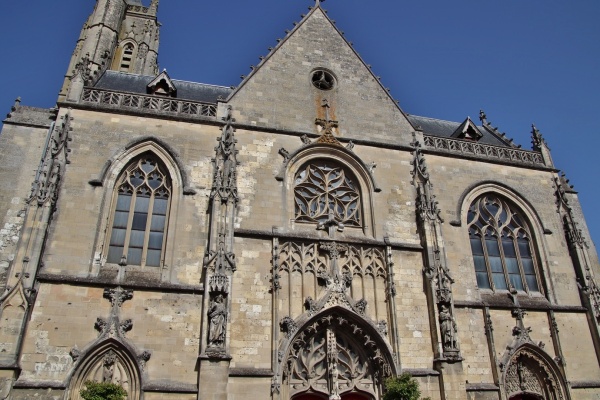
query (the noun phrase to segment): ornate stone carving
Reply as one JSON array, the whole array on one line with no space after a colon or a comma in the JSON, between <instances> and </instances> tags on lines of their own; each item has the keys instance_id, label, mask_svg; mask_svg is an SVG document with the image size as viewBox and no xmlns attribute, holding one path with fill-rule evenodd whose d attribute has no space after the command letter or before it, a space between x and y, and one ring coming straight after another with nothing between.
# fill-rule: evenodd
<instances>
[{"instance_id":1,"label":"ornate stone carving","mask_svg":"<svg viewBox=\"0 0 600 400\"><path fill-rule=\"evenodd\" d=\"M150 112L155 114L172 115L176 115L181 117L199 119L215 119L217 112L217 108L216 104L174 99L170 98L161 98L157 96L115 92L109 90L94 88L84 88L81 100L82 103L98 108L110 109L121 108L129 110L138 110L145 113ZM151 54L151 63L155 62L154 55ZM156 66L151 68L155 70Z\"/></svg>"},{"instance_id":2,"label":"ornate stone carving","mask_svg":"<svg viewBox=\"0 0 600 400\"><path fill-rule=\"evenodd\" d=\"M62 123L55 126L50 137L49 147L44 156L32 187L31 193L26 201L30 204L36 201L39 207L50 201L53 206L58 198L59 188L64 170L70 162L68 156L70 152L69 143L72 139L70 136L72 118L69 110L62 118Z\"/></svg>"},{"instance_id":3,"label":"ornate stone carving","mask_svg":"<svg viewBox=\"0 0 600 400\"><path fill-rule=\"evenodd\" d=\"M424 135L424 146L435 149L442 152L457 154L467 154L472 157L486 160L493 159L500 160L504 163L513 164L544 166L544 162L542 153L514 148L508 148L501 146L488 145L480 143L475 143L468 141L441 137L429 135Z\"/></svg>"},{"instance_id":4,"label":"ornate stone carving","mask_svg":"<svg viewBox=\"0 0 600 400\"><path fill-rule=\"evenodd\" d=\"M282 373L283 380L289 387L290 397L308 391L326 395L330 399L339 399L346 393L358 390L378 398L381 393L381 385L384 378L392 374L393 358L386 354L385 346L372 339L366 328L350 322L341 314L329 314L321 317L306 326L303 331L295 336L289 348ZM280 382L274 377L273 382Z\"/></svg>"},{"instance_id":5,"label":"ornate stone carving","mask_svg":"<svg viewBox=\"0 0 600 400\"><path fill-rule=\"evenodd\" d=\"M533 150L539 152L542 150L542 146L547 146L547 145L542 135L533 123L532 126L532 144Z\"/></svg>"},{"instance_id":6,"label":"ornate stone carving","mask_svg":"<svg viewBox=\"0 0 600 400\"><path fill-rule=\"evenodd\" d=\"M76 345L70 350L69 354L71 357L74 363L77 362L77 361L81 355L81 352Z\"/></svg>"},{"instance_id":7,"label":"ornate stone carving","mask_svg":"<svg viewBox=\"0 0 600 400\"><path fill-rule=\"evenodd\" d=\"M550 396L549 398L560 400L565 399L564 388L564 381L561 377L557 369L548 364L548 361L528 348L521 348L515 352L506 368L504 378L507 397L511 397L520 393L526 393L535 394L543 398Z\"/></svg>"},{"instance_id":8,"label":"ornate stone carving","mask_svg":"<svg viewBox=\"0 0 600 400\"><path fill-rule=\"evenodd\" d=\"M237 157L238 152L235 146L237 141L234 137L235 129L232 127L235 120L232 115L232 108L230 105L227 110L227 116L222 119L226 122L223 127L221 137L218 139L219 143L215 150L217 156L213 159L214 167L214 172L212 189L210 195L210 199L220 198L222 202L238 202L237 183L237 168L238 164Z\"/></svg>"},{"instance_id":9,"label":"ornate stone carving","mask_svg":"<svg viewBox=\"0 0 600 400\"><path fill-rule=\"evenodd\" d=\"M458 356L458 350L457 328L455 320L453 316L450 312L448 306L445 304L441 304L440 308L439 315L440 328L442 337L442 341L444 352L449 354L456 353Z\"/></svg>"},{"instance_id":10,"label":"ornate stone carving","mask_svg":"<svg viewBox=\"0 0 600 400\"><path fill-rule=\"evenodd\" d=\"M236 264L235 255L233 252L227 251L226 240L226 236L224 233L220 233L218 239L217 251L209 250L207 251L204 258L203 264L205 268L209 268L217 273L223 274L226 272L230 273L235 272L237 268Z\"/></svg>"},{"instance_id":11,"label":"ornate stone carving","mask_svg":"<svg viewBox=\"0 0 600 400\"><path fill-rule=\"evenodd\" d=\"M109 300L112 306L115 307L120 308L124 302L133 298L133 291L129 289L124 289L120 287L115 288L107 288L104 290L103 297Z\"/></svg>"},{"instance_id":12,"label":"ornate stone carving","mask_svg":"<svg viewBox=\"0 0 600 400\"><path fill-rule=\"evenodd\" d=\"M131 319L120 321L120 308L124 302L133 298L133 291L128 289L118 288L107 288L104 290L103 297L111 302L111 311L108 319L98 317L93 327L100 332L99 338L115 338L122 341L125 337L125 334L133 328L133 323Z\"/></svg>"},{"instance_id":13,"label":"ornate stone carving","mask_svg":"<svg viewBox=\"0 0 600 400\"><path fill-rule=\"evenodd\" d=\"M330 106L328 100L324 99L323 98L322 105L325 111L325 119L317 118L315 119L315 123L320 129L321 136L316 140L316 143L326 144L331 145L338 146L342 146L338 139L334 136L333 131L334 129L338 128L338 121L331 120L329 114Z\"/></svg>"},{"instance_id":14,"label":"ornate stone carving","mask_svg":"<svg viewBox=\"0 0 600 400\"><path fill-rule=\"evenodd\" d=\"M288 338L294 335L298 329L298 327L296 323L292 318L288 316L283 318L280 323L280 327L281 331L286 333L286 335Z\"/></svg>"},{"instance_id":15,"label":"ornate stone carving","mask_svg":"<svg viewBox=\"0 0 600 400\"><path fill-rule=\"evenodd\" d=\"M219 348L223 348L225 344L226 328L228 314L226 301L222 294L218 294L211 300L208 312L209 324L208 343L208 347Z\"/></svg>"},{"instance_id":16,"label":"ornate stone carving","mask_svg":"<svg viewBox=\"0 0 600 400\"><path fill-rule=\"evenodd\" d=\"M305 297L304 306L309 315L313 315L323 309L339 305L363 316L366 312L366 300L354 300L349 293L356 280L357 285L354 290L362 291L362 285L380 285L379 290L388 292L392 286L389 280L385 249L365 246L355 246L333 242L310 243L296 242L283 242L278 246L279 252L277 259L278 270L274 272L279 276L279 281L283 289L291 290L290 275L295 273L300 275L309 284L313 285L316 277L316 283L325 288L325 292L316 300L313 296L320 294L315 291ZM290 291L288 301L293 298Z\"/></svg>"},{"instance_id":17,"label":"ornate stone carving","mask_svg":"<svg viewBox=\"0 0 600 400\"><path fill-rule=\"evenodd\" d=\"M142 353L138 355L137 359L139 364L142 371L145 370L146 363L150 360L152 353L149 351L143 351Z\"/></svg>"},{"instance_id":18,"label":"ornate stone carving","mask_svg":"<svg viewBox=\"0 0 600 400\"><path fill-rule=\"evenodd\" d=\"M454 316L452 286L454 282L442 251L443 245L440 226L443 222L438 202L433 192L433 187L425 158L420 143L416 138L416 133L412 142L413 150L412 170L413 182L417 192L416 203L416 208L420 230L428 252L424 272L429 281L430 295L437 305L440 340L444 359L453 361L460 360L457 327Z\"/></svg>"}]
</instances>

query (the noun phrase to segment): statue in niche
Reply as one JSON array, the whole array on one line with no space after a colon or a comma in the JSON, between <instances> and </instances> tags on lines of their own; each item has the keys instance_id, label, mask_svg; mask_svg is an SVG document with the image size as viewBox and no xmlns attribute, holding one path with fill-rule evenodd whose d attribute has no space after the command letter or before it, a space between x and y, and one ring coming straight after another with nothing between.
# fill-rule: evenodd
<instances>
[{"instance_id":1,"label":"statue in niche","mask_svg":"<svg viewBox=\"0 0 600 400\"><path fill-rule=\"evenodd\" d=\"M219 294L211 302L208 314L210 324L209 328L208 347L223 347L225 340L226 325L227 317L227 309L223 295Z\"/></svg>"},{"instance_id":2,"label":"statue in niche","mask_svg":"<svg viewBox=\"0 0 600 400\"><path fill-rule=\"evenodd\" d=\"M442 342L444 351L457 351L457 340L456 336L457 332L457 328L456 323L454 318L451 314L447 305L443 304L440 307L439 317L441 334L442 336Z\"/></svg>"},{"instance_id":3,"label":"statue in niche","mask_svg":"<svg viewBox=\"0 0 600 400\"><path fill-rule=\"evenodd\" d=\"M107 383L111 383L113 382L115 362L116 362L116 356L111 350L105 357L103 363L103 369L102 378L103 382Z\"/></svg>"}]
</instances>

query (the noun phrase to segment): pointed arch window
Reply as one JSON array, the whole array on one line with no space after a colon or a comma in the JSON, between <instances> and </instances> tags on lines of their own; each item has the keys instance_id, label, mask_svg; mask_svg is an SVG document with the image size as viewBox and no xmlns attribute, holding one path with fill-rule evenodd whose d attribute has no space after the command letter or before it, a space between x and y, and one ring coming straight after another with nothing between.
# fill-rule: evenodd
<instances>
[{"instance_id":1,"label":"pointed arch window","mask_svg":"<svg viewBox=\"0 0 600 400\"><path fill-rule=\"evenodd\" d=\"M513 288L519 291L534 292L540 292L540 287L537 270L538 270L530 228L519 209L507 200L497 195L488 193L479 197L471 204L468 214L468 228L478 288L497 290L506 290Z\"/></svg>"},{"instance_id":2,"label":"pointed arch window","mask_svg":"<svg viewBox=\"0 0 600 400\"><path fill-rule=\"evenodd\" d=\"M361 227L362 223L360 191L355 177L351 172L336 162L328 160L317 160L304 164L296 173L294 181L295 221L320 223L335 222L346 226Z\"/></svg>"},{"instance_id":3,"label":"pointed arch window","mask_svg":"<svg viewBox=\"0 0 600 400\"><path fill-rule=\"evenodd\" d=\"M115 198L115 203L109 247L107 258L107 263L117 263L123 265L134 265L154 267L159 267L162 263L166 229L168 221L171 193L171 182L167 173L167 169L159 159L147 153L133 161L126 169L117 182Z\"/></svg>"}]
</instances>

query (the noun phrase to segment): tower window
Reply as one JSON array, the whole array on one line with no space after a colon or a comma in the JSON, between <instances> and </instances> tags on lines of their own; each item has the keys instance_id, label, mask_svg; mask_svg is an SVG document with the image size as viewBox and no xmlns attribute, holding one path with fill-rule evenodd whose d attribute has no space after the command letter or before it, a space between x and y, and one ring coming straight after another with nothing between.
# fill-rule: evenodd
<instances>
[{"instance_id":1,"label":"tower window","mask_svg":"<svg viewBox=\"0 0 600 400\"><path fill-rule=\"evenodd\" d=\"M166 168L156 159L150 156L146 156L138 159L129 166L118 181L116 197L116 204L113 219L107 262L125 265L134 265L158 267L161 263L164 246L168 212L170 204L170 182L165 172Z\"/></svg>"},{"instance_id":2,"label":"tower window","mask_svg":"<svg viewBox=\"0 0 600 400\"><path fill-rule=\"evenodd\" d=\"M294 191L295 199L295 221L324 223L331 220L347 226L362 227L361 216L361 210L360 193L353 175L343 167L332 161L320 160L303 165L296 174Z\"/></svg>"},{"instance_id":3,"label":"tower window","mask_svg":"<svg viewBox=\"0 0 600 400\"><path fill-rule=\"evenodd\" d=\"M130 42L123 47L122 57L120 65L120 71L123 72L129 72L132 63L134 50L134 47Z\"/></svg>"},{"instance_id":4,"label":"tower window","mask_svg":"<svg viewBox=\"0 0 600 400\"><path fill-rule=\"evenodd\" d=\"M536 270L536 261L534 255L529 227L522 216L521 211L504 199L493 194L485 194L474 201L469 209L468 218L468 228L478 288L498 290L506 290L513 288L519 291L540 292Z\"/></svg>"}]
</instances>

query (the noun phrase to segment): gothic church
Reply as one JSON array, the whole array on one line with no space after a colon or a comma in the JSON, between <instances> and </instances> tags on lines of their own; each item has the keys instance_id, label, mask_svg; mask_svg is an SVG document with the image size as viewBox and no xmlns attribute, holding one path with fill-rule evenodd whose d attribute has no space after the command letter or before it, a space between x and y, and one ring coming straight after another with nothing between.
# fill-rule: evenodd
<instances>
[{"instance_id":1,"label":"gothic church","mask_svg":"<svg viewBox=\"0 0 600 400\"><path fill-rule=\"evenodd\" d=\"M0 399L78 399L87 380L122 384L131 400L181 399L186 400L380 400L386 378L407 372L418 380L423 395L435 400L598 399L600 395L600 268L575 191L554 166L548 146L534 126L531 150L522 149L493 127L482 112L478 121L457 117L458 123L411 115L401 109L325 13L319 1L236 88L179 81L158 69L158 0L145 7L140 0L98 0L78 39L55 109L40 109L16 103L5 120L0 140Z\"/></svg>"}]
</instances>

